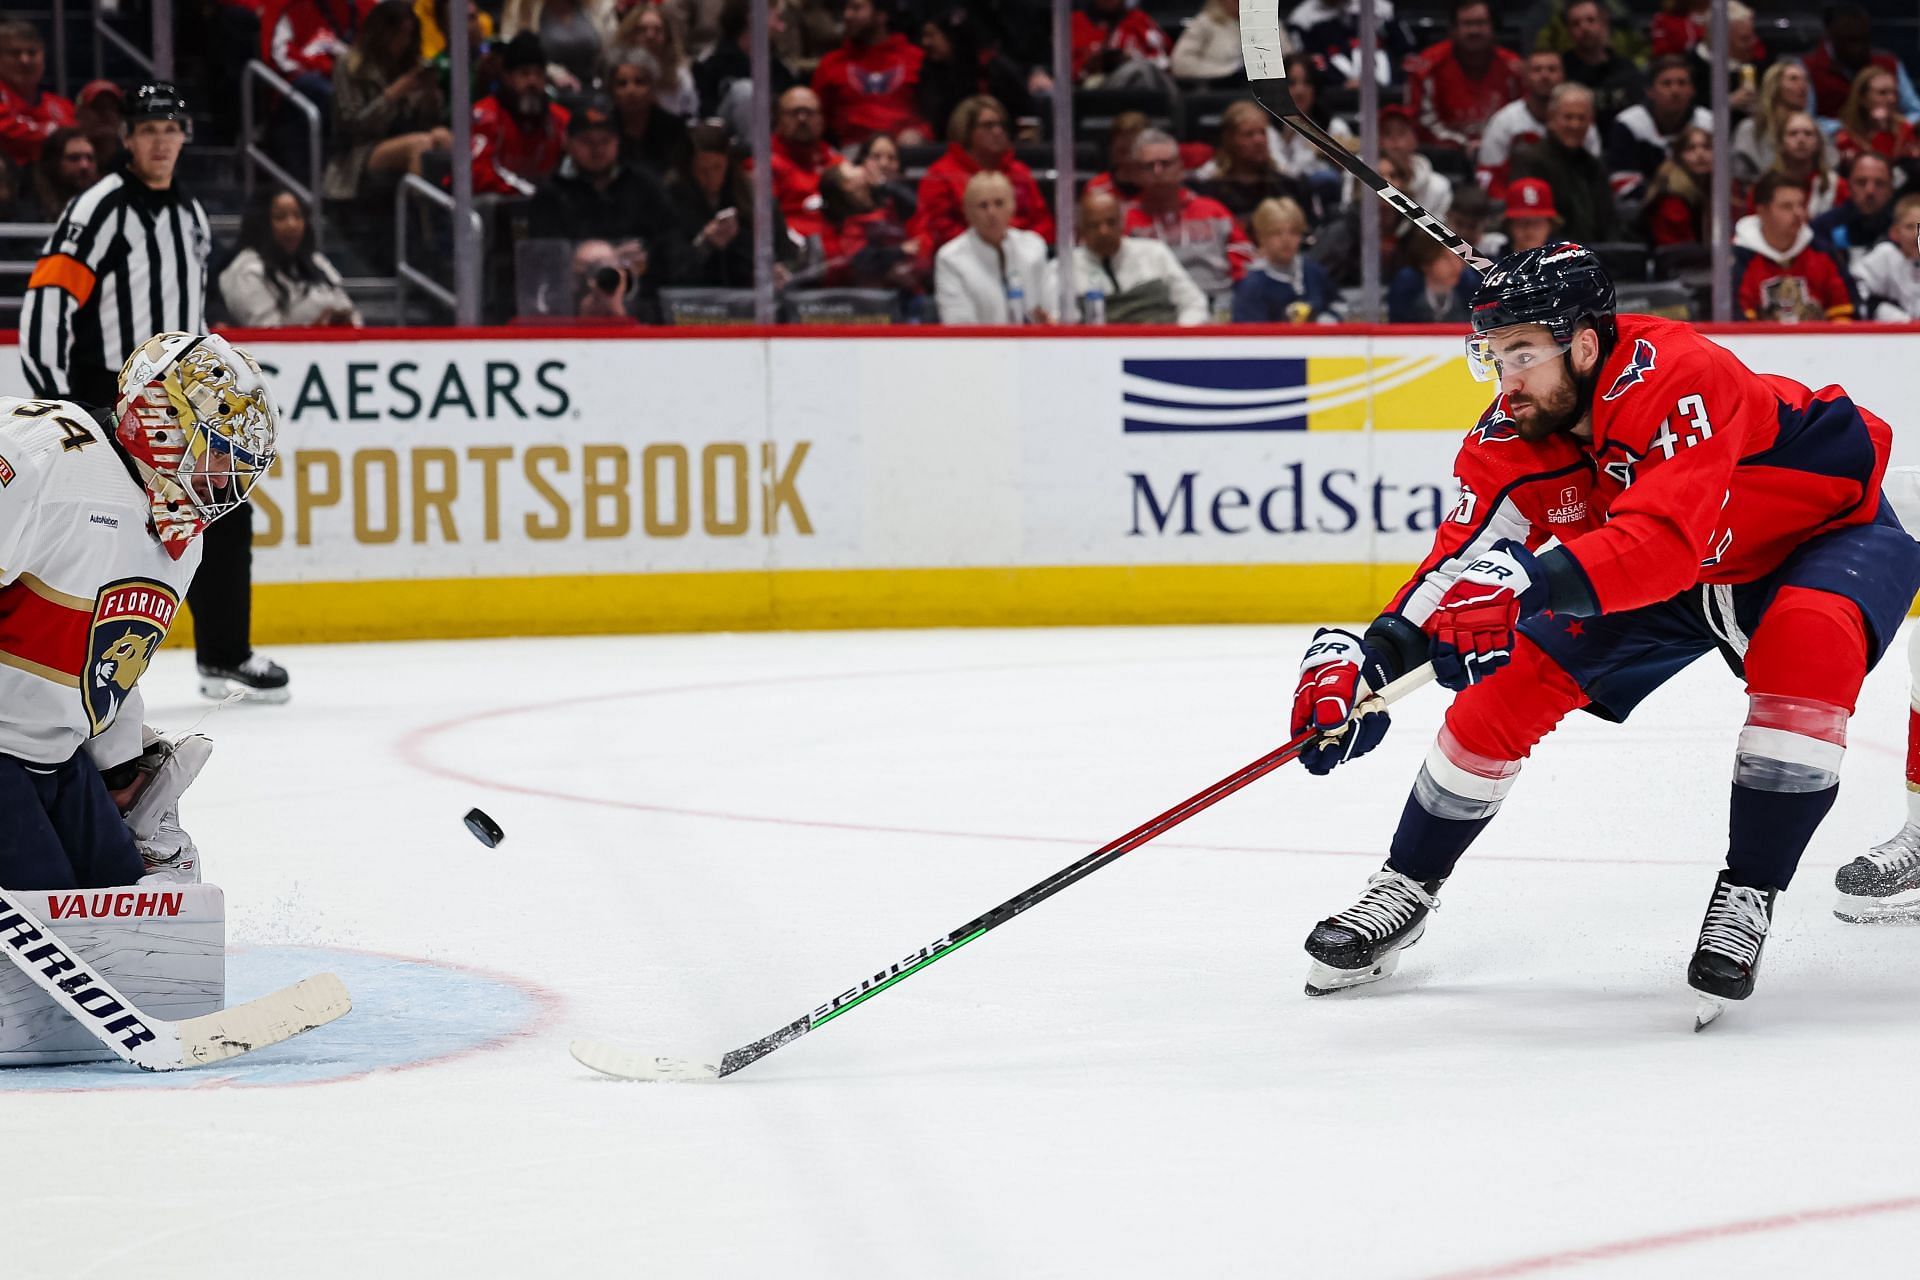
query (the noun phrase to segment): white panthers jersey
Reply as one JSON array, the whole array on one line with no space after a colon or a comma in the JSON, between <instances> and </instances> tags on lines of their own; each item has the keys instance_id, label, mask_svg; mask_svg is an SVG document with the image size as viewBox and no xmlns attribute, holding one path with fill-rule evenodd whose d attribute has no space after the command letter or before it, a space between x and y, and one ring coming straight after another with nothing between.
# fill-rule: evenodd
<instances>
[{"instance_id":1,"label":"white panthers jersey","mask_svg":"<svg viewBox=\"0 0 1920 1280\"><path fill-rule=\"evenodd\" d=\"M96 761L104 769L139 755L143 706L136 685L173 621L202 554L197 539L175 560L150 529L150 496L90 413L70 402L0 397L0 753L42 764L62 763L89 741Z\"/></svg>"}]
</instances>

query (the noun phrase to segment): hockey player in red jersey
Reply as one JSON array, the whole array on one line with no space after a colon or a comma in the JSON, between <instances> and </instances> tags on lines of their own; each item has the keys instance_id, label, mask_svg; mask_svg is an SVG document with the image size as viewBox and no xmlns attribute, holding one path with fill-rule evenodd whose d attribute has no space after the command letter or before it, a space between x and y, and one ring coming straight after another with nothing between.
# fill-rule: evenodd
<instances>
[{"instance_id":1,"label":"hockey player in red jersey","mask_svg":"<svg viewBox=\"0 0 1920 1280\"><path fill-rule=\"evenodd\" d=\"M1323 628L1303 664L1293 715L1295 732L1343 727L1363 692L1431 660L1437 679L1459 692L1409 797L1386 864L1354 905L1318 923L1305 946L1314 963L1310 995L1383 978L1420 934L1455 863L1496 813L1532 747L1574 709L1620 722L1657 686L1712 649L1746 680L1750 708L1735 751L1726 866L1715 882L1687 978L1703 998L1700 1025L1752 991L1775 901L1835 798L1848 720L1864 675L1882 654L1920 586L1920 550L1880 494L1891 430L1835 386L1814 391L1785 378L1759 375L1681 322L1615 313L1613 285L1594 253L1564 241L1503 259L1475 293L1469 355L1478 376L1499 382L1499 396L1463 444L1457 466L1463 494L1427 560L1363 636ZM1387 714L1375 711L1301 755L1320 774L1379 743Z\"/></svg>"},{"instance_id":2,"label":"hockey player in red jersey","mask_svg":"<svg viewBox=\"0 0 1920 1280\"><path fill-rule=\"evenodd\" d=\"M121 374L117 406L98 418L74 402L0 398L0 886L25 890L117 886L148 878L197 882L197 852L178 822L178 796L205 760L211 745L199 734L166 739L142 727L144 705L137 682L164 639L201 557L200 535L208 524L238 507L273 461L277 420L257 363L221 338L168 332L149 339L132 354Z\"/></svg>"}]
</instances>

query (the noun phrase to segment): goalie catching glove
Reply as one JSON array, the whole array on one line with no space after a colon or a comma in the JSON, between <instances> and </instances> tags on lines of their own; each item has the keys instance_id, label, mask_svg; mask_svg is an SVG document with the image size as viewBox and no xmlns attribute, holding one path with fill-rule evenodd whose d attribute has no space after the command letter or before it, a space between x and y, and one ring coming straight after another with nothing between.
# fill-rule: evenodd
<instances>
[{"instance_id":1,"label":"goalie catching glove","mask_svg":"<svg viewBox=\"0 0 1920 1280\"><path fill-rule=\"evenodd\" d=\"M1450 586L1423 627L1431 638L1432 665L1438 682L1456 692L1481 681L1511 660L1518 622L1545 609L1548 593L1546 578L1534 556L1516 541L1502 540L1468 565Z\"/></svg>"},{"instance_id":2,"label":"goalie catching glove","mask_svg":"<svg viewBox=\"0 0 1920 1280\"><path fill-rule=\"evenodd\" d=\"M212 741L203 734L187 733L169 739L143 726L144 749L139 757L107 775L108 784L122 783L112 791L143 860L145 873L139 883L201 883L197 846L179 822L179 799L211 756ZM120 775L128 770L132 775L124 781Z\"/></svg>"},{"instance_id":3,"label":"goalie catching glove","mask_svg":"<svg viewBox=\"0 0 1920 1280\"><path fill-rule=\"evenodd\" d=\"M1389 717L1384 708L1353 718L1354 709L1360 701L1387 684L1394 676L1385 658L1363 638L1340 628L1319 628L1302 662L1294 699L1291 728L1293 737L1309 731L1322 731L1322 735L1301 749L1298 758L1311 774L1324 775L1340 764L1365 754L1379 744L1389 727ZM1342 727L1348 730L1334 737Z\"/></svg>"}]
</instances>

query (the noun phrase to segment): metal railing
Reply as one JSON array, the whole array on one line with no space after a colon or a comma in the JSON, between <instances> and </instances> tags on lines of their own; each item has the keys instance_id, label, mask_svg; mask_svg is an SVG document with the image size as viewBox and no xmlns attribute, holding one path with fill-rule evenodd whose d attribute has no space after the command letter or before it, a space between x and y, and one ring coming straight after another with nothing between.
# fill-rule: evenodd
<instances>
[{"instance_id":1,"label":"metal railing","mask_svg":"<svg viewBox=\"0 0 1920 1280\"><path fill-rule=\"evenodd\" d=\"M256 59L249 61L243 72L241 88L241 122L243 189L249 206L254 192L256 167L294 192L306 204L316 243L324 243L324 220L322 194L322 121L318 107L262 61ZM263 147L256 136L256 119L254 87L257 80L282 95L282 109L298 110L306 122L308 179L304 184L287 171Z\"/></svg>"},{"instance_id":2,"label":"metal railing","mask_svg":"<svg viewBox=\"0 0 1920 1280\"><path fill-rule=\"evenodd\" d=\"M11 317L16 323L25 301L26 283L34 270L36 258L31 255L17 261L9 254L0 257L0 317ZM0 246L12 241L28 241L32 247L32 255L37 255L38 250L54 233L55 223L0 223Z\"/></svg>"},{"instance_id":3,"label":"metal railing","mask_svg":"<svg viewBox=\"0 0 1920 1280\"><path fill-rule=\"evenodd\" d=\"M470 207L461 220L454 197L417 175L409 173L396 189L394 218L395 292L395 322L405 324L408 286L417 288L449 310L459 324L474 324L477 320L478 281L461 278L476 267L484 233L481 215ZM467 254L453 253L454 284L451 289L408 261L407 257L410 216L415 200L423 201L446 212L453 235L460 236L462 221L472 249ZM470 264L464 272L461 265Z\"/></svg>"},{"instance_id":4,"label":"metal railing","mask_svg":"<svg viewBox=\"0 0 1920 1280\"><path fill-rule=\"evenodd\" d=\"M135 44L108 25L102 6L95 4L92 17L92 48L93 78L102 78L105 70L105 44L111 43L116 50L154 79L165 80L171 78L173 66L172 0L153 0L150 38L151 52ZM64 41L60 53L64 62Z\"/></svg>"}]
</instances>

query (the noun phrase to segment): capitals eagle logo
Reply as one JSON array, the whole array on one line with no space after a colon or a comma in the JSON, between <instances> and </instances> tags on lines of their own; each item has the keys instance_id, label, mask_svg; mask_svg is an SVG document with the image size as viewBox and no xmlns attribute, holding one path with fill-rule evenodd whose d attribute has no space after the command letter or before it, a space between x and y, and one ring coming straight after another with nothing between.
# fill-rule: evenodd
<instances>
[{"instance_id":1,"label":"capitals eagle logo","mask_svg":"<svg viewBox=\"0 0 1920 1280\"><path fill-rule=\"evenodd\" d=\"M1655 369L1656 348L1646 339L1637 339L1628 365L1618 376L1610 388L1602 397L1603 401L1614 401L1632 387L1645 381L1646 375Z\"/></svg>"}]
</instances>

